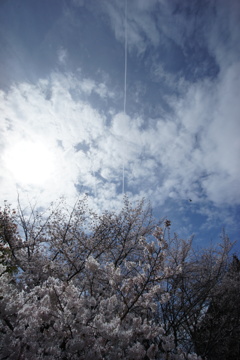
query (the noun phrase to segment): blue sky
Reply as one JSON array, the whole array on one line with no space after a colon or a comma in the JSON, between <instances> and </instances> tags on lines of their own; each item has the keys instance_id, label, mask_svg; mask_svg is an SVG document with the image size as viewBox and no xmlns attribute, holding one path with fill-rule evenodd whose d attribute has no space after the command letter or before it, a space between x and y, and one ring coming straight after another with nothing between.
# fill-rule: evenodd
<instances>
[{"instance_id":1,"label":"blue sky","mask_svg":"<svg viewBox=\"0 0 240 360\"><path fill-rule=\"evenodd\" d=\"M217 241L223 226L233 241L239 239L240 189L239 183L240 173L239 159L240 151L240 103L239 99L240 79L240 4L238 0L147 0L80 0L1 0L0 5L0 109L1 113L0 144L1 149L0 168L1 204L5 198L15 205L18 192L22 201L36 201L44 207L64 194L71 204L79 194L88 193L90 204L101 209L120 208L124 191L134 201L143 197L150 201L157 217L169 217L173 223L173 230L186 237L194 233L196 246Z\"/></svg>"}]
</instances>

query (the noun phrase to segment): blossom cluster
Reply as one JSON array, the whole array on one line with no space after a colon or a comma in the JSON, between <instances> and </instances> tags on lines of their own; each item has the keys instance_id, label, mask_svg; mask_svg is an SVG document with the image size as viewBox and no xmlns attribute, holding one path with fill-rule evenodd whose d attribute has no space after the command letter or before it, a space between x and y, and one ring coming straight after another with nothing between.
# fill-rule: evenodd
<instances>
[{"instance_id":1,"label":"blossom cluster","mask_svg":"<svg viewBox=\"0 0 240 360\"><path fill-rule=\"evenodd\" d=\"M196 360L200 358L178 345L169 326L170 320L162 316L163 309L171 304L173 286L169 285L171 279L177 279L182 273L186 243L182 243L172 258L168 242L165 238L165 230L171 225L168 221L163 228L153 221L149 209L145 209L140 202L134 209L126 199L124 208L119 214L105 213L101 216L89 210L85 202L81 200L70 213L58 208L50 212L48 218L36 213L32 223L26 222L23 213L17 219L15 214L4 211L0 214L1 246L1 253L4 257L0 264L0 354L2 359L85 359L106 359L142 359L146 360L163 359L173 360L180 359ZM16 223L22 224L21 232L17 232Z\"/></svg>"}]
</instances>

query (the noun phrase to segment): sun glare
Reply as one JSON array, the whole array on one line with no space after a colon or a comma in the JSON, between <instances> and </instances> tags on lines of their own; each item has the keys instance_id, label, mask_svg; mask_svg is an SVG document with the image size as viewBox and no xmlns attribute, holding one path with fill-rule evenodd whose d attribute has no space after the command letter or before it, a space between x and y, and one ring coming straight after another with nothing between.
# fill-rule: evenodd
<instances>
[{"instance_id":1,"label":"sun glare","mask_svg":"<svg viewBox=\"0 0 240 360\"><path fill-rule=\"evenodd\" d=\"M8 149L5 154L5 160L6 166L13 176L16 182L22 184L26 184L39 185L43 184L46 180L50 178L53 172L54 160L53 153L41 142L22 141L17 143L13 146Z\"/></svg>"}]
</instances>

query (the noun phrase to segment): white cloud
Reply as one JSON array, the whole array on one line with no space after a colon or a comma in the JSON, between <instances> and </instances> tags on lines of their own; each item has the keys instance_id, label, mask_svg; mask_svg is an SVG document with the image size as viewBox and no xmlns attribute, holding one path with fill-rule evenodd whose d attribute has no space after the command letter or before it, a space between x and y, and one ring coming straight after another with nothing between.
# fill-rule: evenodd
<instances>
[{"instance_id":1,"label":"white cloud","mask_svg":"<svg viewBox=\"0 0 240 360\"><path fill-rule=\"evenodd\" d=\"M239 47L240 39L239 23L240 19L240 4L238 0L228 0L230 1L218 0L220 1L216 4L215 11L216 16L215 21L212 22L211 26L211 30L206 35L206 39L208 43L210 50L217 60L219 65L223 69L232 65L239 60L240 52L240 45Z\"/></svg>"},{"instance_id":2,"label":"white cloud","mask_svg":"<svg viewBox=\"0 0 240 360\"><path fill-rule=\"evenodd\" d=\"M237 88L239 90L239 64L235 64L222 71L216 82L204 81L190 85L186 93L186 83L181 99L173 97L171 101L175 113L163 119L145 119L138 115L131 117L122 113L113 113L111 122L108 127L105 115L92 107L90 102L85 101L87 96L101 88L100 97L112 97L113 94L104 83L100 84L91 79L77 78L71 74L63 74L53 73L49 79L40 80L34 85L23 83L12 88L8 93L1 92L2 116L4 120L1 135L1 147L3 155L16 144L25 141L36 141L52 152L56 160L52 175L44 185L19 184L18 188L29 192L29 196L41 192L41 202L46 204L64 193L70 200L78 195L76 185L89 191L105 209L109 206L108 201L117 203L120 198L123 174L125 178L125 188L138 196L150 197L154 204L162 204L169 198L202 200L203 195L215 204L239 204L240 196L238 182L240 172L238 164L239 152L239 105ZM0 180L3 191L2 196L12 200L16 197L16 183L2 156L1 163L2 172Z\"/></svg>"},{"instance_id":3,"label":"white cloud","mask_svg":"<svg viewBox=\"0 0 240 360\"><path fill-rule=\"evenodd\" d=\"M89 95L94 92L100 96L102 98L110 97L108 98L114 97L114 93L109 91L104 83L96 83L94 80L90 79L85 79L78 84L79 88L82 91L86 94Z\"/></svg>"},{"instance_id":4,"label":"white cloud","mask_svg":"<svg viewBox=\"0 0 240 360\"><path fill-rule=\"evenodd\" d=\"M200 182L209 200L218 204L225 203L234 204L239 203L240 197L240 190L237 189L237 184L240 174L239 161L240 145L239 141L240 129L239 118L238 116L240 109L237 93L240 85L239 73L239 63L227 69L214 83L204 82L198 84L190 87L188 93L182 102L176 106L176 114L180 123L183 127L178 136L179 144L175 150L178 151L177 160L182 166L183 171L178 173L183 176L183 172L191 174L190 178ZM173 168L173 172L176 172L176 168ZM204 180L200 179L204 176Z\"/></svg>"},{"instance_id":5,"label":"white cloud","mask_svg":"<svg viewBox=\"0 0 240 360\"><path fill-rule=\"evenodd\" d=\"M8 94L1 93L1 99L3 106L2 111L2 115L5 120L1 138L2 140L1 146L3 150L1 160L2 170L1 185L5 192L4 196L12 200L16 195L16 186L14 181L19 179L13 179L4 161L4 154L18 144L31 141L36 142L49 149L53 154L56 161L52 175L48 182L43 184L38 184L37 188L43 192L43 201L49 201L63 194L72 197L77 195L75 186L79 181L88 183L91 179L89 162L87 155L81 152L76 152L74 146L83 141L90 143L104 134L104 118L95 110L89 105L80 101L76 103L71 97L69 91L69 86L74 85L69 78L59 75L53 74L51 81L51 99L46 100L46 89L50 84L45 81L40 81L34 86L25 83L13 88ZM19 183L21 187L30 191L34 188L34 184L30 183L26 180L25 184ZM61 141L62 147L58 147L58 141Z\"/></svg>"},{"instance_id":6,"label":"white cloud","mask_svg":"<svg viewBox=\"0 0 240 360\"><path fill-rule=\"evenodd\" d=\"M124 2L120 3L117 1L108 2L110 1L103 1L104 5L102 8L109 16L111 23L115 36L118 41L125 42L125 24L127 27L127 41L129 50L137 50L138 54L142 54L146 49L149 44L154 46L158 46L160 38L159 37L159 32L155 23L151 17L155 1L151 1L145 2L140 1L128 2L126 15L125 19L125 6Z\"/></svg>"},{"instance_id":7,"label":"white cloud","mask_svg":"<svg viewBox=\"0 0 240 360\"><path fill-rule=\"evenodd\" d=\"M58 59L60 63L61 64L65 65L68 57L68 53L67 50L61 47L58 51Z\"/></svg>"}]
</instances>

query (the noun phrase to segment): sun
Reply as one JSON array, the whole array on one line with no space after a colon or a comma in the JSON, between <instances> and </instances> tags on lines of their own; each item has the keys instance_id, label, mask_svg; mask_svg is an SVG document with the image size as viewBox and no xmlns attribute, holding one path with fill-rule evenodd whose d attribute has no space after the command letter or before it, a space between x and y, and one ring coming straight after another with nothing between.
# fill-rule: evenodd
<instances>
[{"instance_id":1,"label":"sun","mask_svg":"<svg viewBox=\"0 0 240 360\"><path fill-rule=\"evenodd\" d=\"M42 185L52 176L54 168L54 159L53 152L48 149L45 144L41 142L25 141L20 141L14 145L10 147L6 150L4 158L5 164L7 168L10 172L16 182L23 185L29 184L30 185Z\"/></svg>"}]
</instances>

